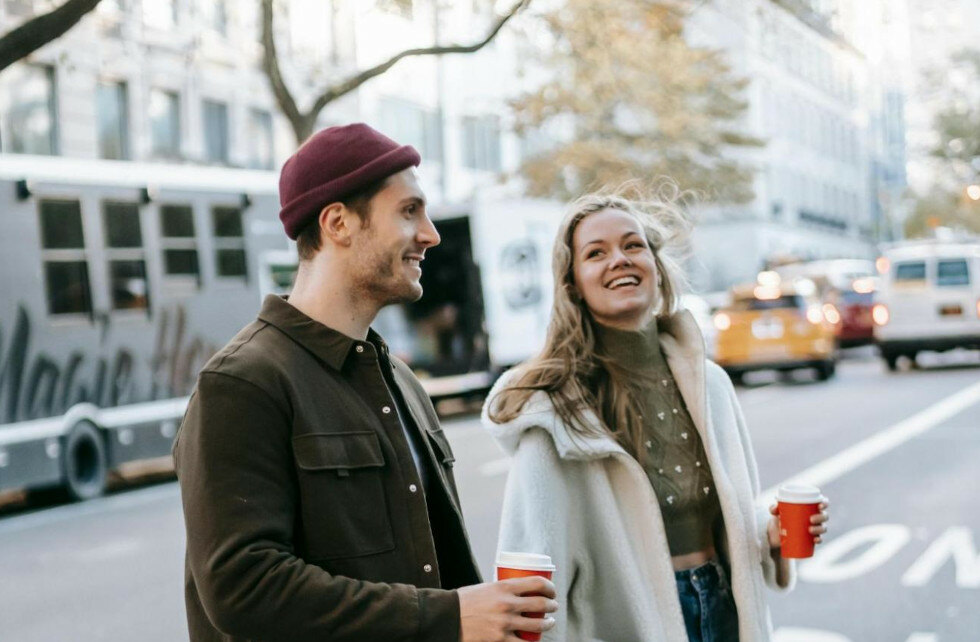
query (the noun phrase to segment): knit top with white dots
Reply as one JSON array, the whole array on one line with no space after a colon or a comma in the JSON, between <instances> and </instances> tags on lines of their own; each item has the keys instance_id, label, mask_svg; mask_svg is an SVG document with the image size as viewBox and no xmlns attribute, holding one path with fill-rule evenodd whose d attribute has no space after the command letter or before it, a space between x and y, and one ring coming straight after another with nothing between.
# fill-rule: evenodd
<instances>
[{"instance_id":1,"label":"knit top with white dots","mask_svg":"<svg viewBox=\"0 0 980 642\"><path fill-rule=\"evenodd\" d=\"M646 472L660 505L671 556L706 550L713 545L713 530L722 513L703 443L661 349L656 321L639 332L621 330L597 324L598 349L626 370L634 382L639 382L642 392L639 409L643 424L643 441L638 458Z\"/></svg>"}]
</instances>

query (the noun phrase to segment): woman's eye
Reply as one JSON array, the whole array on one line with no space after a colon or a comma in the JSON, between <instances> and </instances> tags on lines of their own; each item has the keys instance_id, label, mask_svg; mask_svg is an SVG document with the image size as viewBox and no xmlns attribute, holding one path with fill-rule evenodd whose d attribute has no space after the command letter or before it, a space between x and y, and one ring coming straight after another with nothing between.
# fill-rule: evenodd
<instances>
[{"instance_id":1,"label":"woman's eye","mask_svg":"<svg viewBox=\"0 0 980 642\"><path fill-rule=\"evenodd\" d=\"M645 244L638 242L632 242L628 244L627 244L626 248L628 249L635 248L643 248Z\"/></svg>"},{"instance_id":2,"label":"woman's eye","mask_svg":"<svg viewBox=\"0 0 980 642\"><path fill-rule=\"evenodd\" d=\"M601 253L601 251L597 249L588 252L586 258L592 258L596 256Z\"/></svg>"},{"instance_id":3,"label":"woman's eye","mask_svg":"<svg viewBox=\"0 0 980 642\"><path fill-rule=\"evenodd\" d=\"M414 215L417 210L417 205L411 205L407 207L406 207L404 211L408 214Z\"/></svg>"}]
</instances>

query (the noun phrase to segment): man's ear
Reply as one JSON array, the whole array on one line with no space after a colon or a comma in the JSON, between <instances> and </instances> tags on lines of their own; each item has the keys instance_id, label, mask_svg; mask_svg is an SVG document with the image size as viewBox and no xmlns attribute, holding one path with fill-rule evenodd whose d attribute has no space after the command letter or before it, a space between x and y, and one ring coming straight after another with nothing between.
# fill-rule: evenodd
<instances>
[{"instance_id":1,"label":"man's ear","mask_svg":"<svg viewBox=\"0 0 980 642\"><path fill-rule=\"evenodd\" d=\"M354 213L347 209L343 203L336 202L327 205L319 212L318 220L323 241L329 241L337 245L348 247L351 243L352 231L352 219L356 217Z\"/></svg>"}]
</instances>

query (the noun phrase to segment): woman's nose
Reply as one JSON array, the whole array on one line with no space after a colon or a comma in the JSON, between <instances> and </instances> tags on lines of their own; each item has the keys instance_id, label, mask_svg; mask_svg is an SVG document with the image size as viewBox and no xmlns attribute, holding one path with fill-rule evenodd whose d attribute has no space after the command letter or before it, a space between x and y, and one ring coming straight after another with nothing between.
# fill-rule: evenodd
<instances>
[{"instance_id":1,"label":"woman's nose","mask_svg":"<svg viewBox=\"0 0 980 642\"><path fill-rule=\"evenodd\" d=\"M610 269L614 269L622 267L627 267L632 265L632 262L627 255L620 250L614 250L611 255Z\"/></svg>"}]
</instances>

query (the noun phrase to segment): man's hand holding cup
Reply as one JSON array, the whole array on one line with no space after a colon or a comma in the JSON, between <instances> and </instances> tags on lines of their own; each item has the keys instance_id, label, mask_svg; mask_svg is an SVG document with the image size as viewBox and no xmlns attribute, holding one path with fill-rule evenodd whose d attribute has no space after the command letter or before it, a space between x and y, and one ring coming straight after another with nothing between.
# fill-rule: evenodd
<instances>
[{"instance_id":1,"label":"man's hand holding cup","mask_svg":"<svg viewBox=\"0 0 980 642\"><path fill-rule=\"evenodd\" d=\"M497 564L497 582L465 587L458 589L461 617L461 642L478 642L526 640L540 640L541 634L555 626L555 620L544 615L557 611L556 590L551 578L555 569L548 556L522 553L500 553Z\"/></svg>"}]
</instances>

